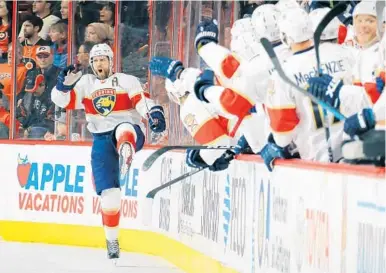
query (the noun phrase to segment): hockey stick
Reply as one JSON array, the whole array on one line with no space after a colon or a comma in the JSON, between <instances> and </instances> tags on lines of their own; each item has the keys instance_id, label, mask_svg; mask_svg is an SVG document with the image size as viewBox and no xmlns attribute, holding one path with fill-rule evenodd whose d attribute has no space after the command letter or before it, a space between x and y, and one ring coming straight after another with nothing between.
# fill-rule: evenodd
<instances>
[{"instance_id":1,"label":"hockey stick","mask_svg":"<svg viewBox=\"0 0 386 273\"><path fill-rule=\"evenodd\" d=\"M155 188L149 192L148 193L145 198L149 198L154 199L155 195L162 190L177 183L178 182L183 180L209 167L208 165L207 167L199 168L184 174L162 185Z\"/></svg>"},{"instance_id":2,"label":"hockey stick","mask_svg":"<svg viewBox=\"0 0 386 273\"><path fill-rule=\"evenodd\" d=\"M277 57L271 44L266 38L261 38L261 42L263 46L270 58L273 64L275 69L278 73L282 80L300 92L304 95L308 97L314 102L318 104L323 108L330 112L337 118L340 120L344 120L347 118L342 114L338 111L338 110L326 103L320 100L300 87L289 79L287 75L284 72Z\"/></svg>"},{"instance_id":3,"label":"hockey stick","mask_svg":"<svg viewBox=\"0 0 386 273\"><path fill-rule=\"evenodd\" d=\"M235 147L233 146L192 146L186 145L188 146L166 146L159 149L152 153L144 162L142 168L143 172L149 170L156 160L162 155L167 152L171 150L176 150L180 149L182 150L191 149L195 149L199 150L204 149L224 149L224 150L228 149L232 149Z\"/></svg>"},{"instance_id":4,"label":"hockey stick","mask_svg":"<svg viewBox=\"0 0 386 273\"><path fill-rule=\"evenodd\" d=\"M346 10L347 5L343 3L340 3L328 12L325 16L321 21L317 27L314 34L314 46L316 55L317 73L319 77L321 75L320 52L319 48L320 44L321 36L324 30L333 19L337 16L342 13ZM325 108L323 108L323 125L325 130L325 134L327 142L327 147L329 159L330 162L333 162L333 154L330 133L330 127L329 116Z\"/></svg>"}]
</instances>

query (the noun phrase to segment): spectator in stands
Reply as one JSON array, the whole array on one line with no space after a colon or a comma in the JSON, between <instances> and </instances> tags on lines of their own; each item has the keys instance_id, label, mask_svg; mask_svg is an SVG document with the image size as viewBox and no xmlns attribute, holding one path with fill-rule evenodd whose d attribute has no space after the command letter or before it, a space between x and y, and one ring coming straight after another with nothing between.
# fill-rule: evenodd
<instances>
[{"instance_id":1,"label":"spectator in stands","mask_svg":"<svg viewBox=\"0 0 386 273\"><path fill-rule=\"evenodd\" d=\"M38 73L27 78L26 87L26 91L28 86L34 86L27 89L32 91L25 94L23 98L18 100L17 105L17 118L21 123L29 138L43 138L48 131L52 133L54 132L54 118L55 106L52 102L50 96L50 92L47 92L46 87L46 83L43 75Z\"/></svg>"},{"instance_id":2,"label":"spectator in stands","mask_svg":"<svg viewBox=\"0 0 386 273\"><path fill-rule=\"evenodd\" d=\"M89 41L97 44L98 43L106 43L111 46L113 46L114 34L113 28L112 27L102 23L92 23L87 26L85 36L85 41Z\"/></svg>"},{"instance_id":3,"label":"spectator in stands","mask_svg":"<svg viewBox=\"0 0 386 273\"><path fill-rule=\"evenodd\" d=\"M51 47L43 46L37 49L37 61L38 67L39 67L42 74L44 75L47 92L50 94L53 87L56 85L57 77L60 71L60 68L56 67L53 63L53 55Z\"/></svg>"},{"instance_id":4,"label":"spectator in stands","mask_svg":"<svg viewBox=\"0 0 386 273\"><path fill-rule=\"evenodd\" d=\"M61 16L62 21L67 22L68 20L68 0L62 0L61 2L61 6L60 10Z\"/></svg>"},{"instance_id":5,"label":"spectator in stands","mask_svg":"<svg viewBox=\"0 0 386 273\"><path fill-rule=\"evenodd\" d=\"M43 39L39 36L39 32L40 32L43 26L43 20L35 15L27 15L23 24L23 40L22 44L23 48L23 62L26 66L27 69L33 69L36 65L36 51L38 47L43 46L50 46L51 43Z\"/></svg>"},{"instance_id":6,"label":"spectator in stands","mask_svg":"<svg viewBox=\"0 0 386 273\"><path fill-rule=\"evenodd\" d=\"M100 11L100 22L112 27L114 27L115 15L115 4L111 2L105 2Z\"/></svg>"},{"instance_id":7,"label":"spectator in stands","mask_svg":"<svg viewBox=\"0 0 386 273\"><path fill-rule=\"evenodd\" d=\"M49 35L53 44L53 65L62 69L66 67L67 65L67 26L68 25L63 22L59 21L59 22L52 25L50 29Z\"/></svg>"},{"instance_id":8,"label":"spectator in stands","mask_svg":"<svg viewBox=\"0 0 386 273\"><path fill-rule=\"evenodd\" d=\"M100 15L99 12L101 8L101 4L94 2L96 1L90 1L80 0L77 2L77 6L75 14L76 39L76 44L78 45L82 44L85 40L85 38L84 33L85 35L86 28L90 23L99 22Z\"/></svg>"},{"instance_id":9,"label":"spectator in stands","mask_svg":"<svg viewBox=\"0 0 386 273\"><path fill-rule=\"evenodd\" d=\"M0 1L0 63L6 63L7 61L7 56L8 44L10 41L9 34L11 26L12 16L12 2L10 1Z\"/></svg>"},{"instance_id":10,"label":"spectator in stands","mask_svg":"<svg viewBox=\"0 0 386 273\"><path fill-rule=\"evenodd\" d=\"M94 43L87 41L86 41L79 47L77 57L77 62L79 65L80 66L79 69L82 70L83 74L87 74L92 73L92 71L89 65L89 53L94 45L96 45Z\"/></svg>"},{"instance_id":11,"label":"spectator in stands","mask_svg":"<svg viewBox=\"0 0 386 273\"><path fill-rule=\"evenodd\" d=\"M48 131L44 136L44 139L47 141L60 140L65 140L66 138L67 132L66 117L66 113L64 112L60 112L58 117L56 117L55 122L56 129L55 130L55 134L52 134L52 133Z\"/></svg>"},{"instance_id":12,"label":"spectator in stands","mask_svg":"<svg viewBox=\"0 0 386 273\"><path fill-rule=\"evenodd\" d=\"M51 15L51 10L52 6L55 1L51 1L35 0L33 3L32 9L34 14L38 17L42 19L43 23L43 24L39 32L39 35L42 39L47 40L48 38L48 34L50 26L60 20L60 18L52 14ZM19 35L19 39L23 40L24 23L23 25Z\"/></svg>"},{"instance_id":13,"label":"spectator in stands","mask_svg":"<svg viewBox=\"0 0 386 273\"><path fill-rule=\"evenodd\" d=\"M17 73L16 82L17 86L16 91L16 95L19 95L21 93L24 86L25 79L28 71L24 65L21 61L22 60L21 55L22 47L16 39L15 47L12 46L13 42L8 44L8 64L0 64L0 84L4 87L2 88L3 96L3 105L8 111L9 109L8 104L11 100L12 96L13 88L12 89L13 82L11 78L12 63L12 52L16 47L16 60L15 60L17 68Z\"/></svg>"}]
</instances>

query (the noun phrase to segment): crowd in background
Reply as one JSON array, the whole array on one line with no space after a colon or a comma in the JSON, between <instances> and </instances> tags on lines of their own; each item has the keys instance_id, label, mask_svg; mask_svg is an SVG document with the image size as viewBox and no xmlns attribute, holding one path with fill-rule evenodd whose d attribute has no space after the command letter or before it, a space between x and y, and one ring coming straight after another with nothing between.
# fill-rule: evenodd
<instances>
[{"instance_id":1,"label":"crowd in background","mask_svg":"<svg viewBox=\"0 0 386 273\"><path fill-rule=\"evenodd\" d=\"M180 30L173 26L172 19L175 14L171 6L172 2L166 1L73 1L73 14L69 13L69 0L55 1L35 0L37 1L18 1L17 37L12 37L12 17L13 1L0 1L0 138L9 138L10 126L15 125L15 138L55 140L66 139L68 128L74 133L70 136L71 140L87 139L83 110L72 111L72 119L77 121L66 125L66 114L64 109L59 109L52 103L50 92L55 84L58 73L70 63L76 63L78 69L85 73L91 73L89 66L89 52L95 43L108 43L115 52L118 42L119 52L119 71L136 76L144 83L148 83L148 66L149 54L156 55L163 54L178 57L188 65L193 65L194 47L192 46L195 27L203 18L216 18L214 6L220 5L221 16L220 25L224 27L220 43L229 48L231 21L250 15L256 7L268 2L275 4L279 1L194 1L183 1L183 22ZM295 2L308 11L326 6L332 7L341 1L281 0L287 2ZM16 50L16 89L12 90L12 50ZM72 56L68 54L69 17L73 19ZM157 101L169 105L165 91L161 91L163 84L157 84L160 88L155 95ZM176 51L169 46L163 49L164 44L169 45L168 41L179 38L184 42L177 43L180 48ZM353 19L349 16L339 18L343 26L351 24ZM153 52L149 50L150 38L164 43L158 43ZM11 101L14 101L15 122L11 122ZM119 21L116 20L116 3L119 3ZM156 17L150 9L150 2L157 11ZM235 15L230 13L232 4L236 10ZM174 110L170 104L165 114ZM152 37L149 37L149 28L153 28ZM170 126L169 131L180 129ZM353 6L360 1L351 1ZM200 13L198 18L194 13ZM199 7L199 12L195 7ZM189 14L185 11L190 10Z\"/></svg>"}]
</instances>

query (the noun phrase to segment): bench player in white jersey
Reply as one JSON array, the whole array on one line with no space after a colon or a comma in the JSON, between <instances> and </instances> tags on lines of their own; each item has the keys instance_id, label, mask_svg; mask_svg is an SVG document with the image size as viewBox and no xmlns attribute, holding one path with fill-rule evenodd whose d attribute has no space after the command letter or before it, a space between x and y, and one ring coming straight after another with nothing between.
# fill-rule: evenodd
<instances>
[{"instance_id":1,"label":"bench player in white jersey","mask_svg":"<svg viewBox=\"0 0 386 273\"><path fill-rule=\"evenodd\" d=\"M180 119L186 129L197 142L202 145L230 146L234 137L231 134L231 129L235 126L235 122L221 115L209 104L198 100L194 94L194 86L197 78L201 73L200 69L192 68L184 68L182 62L165 57L153 57L149 65L149 68L153 76L160 76L166 79L165 85L169 98L180 106ZM244 137L241 137L236 148L232 150L227 150L224 154L223 150L199 150L191 149L187 151L186 161L188 166L197 168L200 167L209 167L213 171L220 171L226 169L234 156L242 152L248 145Z\"/></svg>"},{"instance_id":2,"label":"bench player in white jersey","mask_svg":"<svg viewBox=\"0 0 386 273\"><path fill-rule=\"evenodd\" d=\"M93 142L91 154L91 162L94 180L97 194L101 196L102 220L105 230L108 255L109 260L119 258L118 225L119 227L121 193L120 186L128 177L128 173L134 154L142 148L145 140L144 129L141 122L142 118L149 119L150 128L157 133L165 130L165 121L162 107L156 105L150 98L149 93L144 92L139 81L136 77L120 73L113 73L113 52L107 44L96 44L90 52L90 65L94 74L81 75L81 72L71 73L75 66L69 66L59 74L56 86L52 91L52 101L60 107L68 109L85 109L88 130L93 134Z\"/></svg>"},{"instance_id":3,"label":"bench player in white jersey","mask_svg":"<svg viewBox=\"0 0 386 273\"><path fill-rule=\"evenodd\" d=\"M296 144L302 159L328 162L327 144L322 122L322 110L319 106L312 103L310 99L286 83L275 72L271 90L267 96L266 105L270 120L270 124L277 147L286 147L292 140ZM279 25L283 42L289 45L294 55L289 57L283 67L285 74L299 86L305 88L310 78L317 75L316 61L312 38L313 38L312 24L308 14L303 9L291 9L282 15ZM343 114L348 115L358 111L366 105L366 98L363 93L363 88L358 87L357 89L344 90L341 94L341 110ZM344 62L339 53L331 52L321 55L321 71L342 78L349 69L348 64ZM330 127L332 148L335 161L340 158L340 152L342 125L336 119ZM333 120L331 116L330 125Z\"/></svg>"},{"instance_id":4,"label":"bench player in white jersey","mask_svg":"<svg viewBox=\"0 0 386 273\"><path fill-rule=\"evenodd\" d=\"M376 86L375 79L378 75L376 69L380 64L379 56L380 44L380 35L378 29L378 24L376 6L376 1L361 1L355 8L353 14L354 38L346 42L345 45L352 48L351 50L356 53L355 54L356 63L353 69L353 80L355 85L363 86L371 100L373 104L378 100L379 94L376 90Z\"/></svg>"},{"instance_id":5,"label":"bench player in white jersey","mask_svg":"<svg viewBox=\"0 0 386 273\"><path fill-rule=\"evenodd\" d=\"M386 111L385 72L385 67L386 63L385 54L386 37L384 37L381 44L384 50L380 51L379 57L384 66L380 67L382 71L380 75L376 80L377 84L376 83L377 92L381 95L372 108L365 108L347 118L344 123L344 131L349 137L349 139L343 142L342 148L345 159L352 160L348 162L359 164L360 163L369 163L384 164L386 117ZM329 102L324 94L330 91L328 82L323 81L324 76L323 76L310 79L310 84L309 91L319 89L320 92L313 93L320 99ZM331 90L335 93L339 93L341 88ZM345 88L357 88L356 86L352 86L346 85ZM316 81L318 86L315 86ZM319 83L324 82L324 84Z\"/></svg>"},{"instance_id":6,"label":"bench player in white jersey","mask_svg":"<svg viewBox=\"0 0 386 273\"><path fill-rule=\"evenodd\" d=\"M345 74L344 83L351 84L353 80L352 70L355 64L355 58L352 51L341 45L338 42L339 29L341 24L337 16L329 23L322 33L320 38L320 42L319 51L322 56L330 54L330 52L335 52L336 56L340 56L348 70ZM312 11L309 15L310 19L311 18L313 30L314 32L322 20L331 9L326 7L327 8L319 8ZM327 66L325 73L329 74L333 74L333 67Z\"/></svg>"}]
</instances>

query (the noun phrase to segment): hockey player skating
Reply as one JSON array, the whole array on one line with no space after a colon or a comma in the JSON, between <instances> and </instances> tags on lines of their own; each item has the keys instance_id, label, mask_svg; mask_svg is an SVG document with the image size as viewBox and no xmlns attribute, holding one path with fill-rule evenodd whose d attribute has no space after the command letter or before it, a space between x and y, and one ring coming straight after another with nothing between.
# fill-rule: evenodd
<instances>
[{"instance_id":1,"label":"hockey player skating","mask_svg":"<svg viewBox=\"0 0 386 273\"><path fill-rule=\"evenodd\" d=\"M74 66L69 66L59 74L56 86L52 91L52 101L60 107L68 109L84 109L88 123L87 128L93 135L93 142L91 154L91 165L97 194L101 196L102 220L105 230L108 258L113 259L119 258L120 252L118 238L121 194L120 189L120 181L124 179L130 167L134 154L142 148L145 140L144 129L140 118L148 119L152 132L163 132L165 128L164 112L161 106L155 105L154 101L150 99L149 93L144 92L139 81L136 77L120 73L114 73L112 69L113 65L113 52L107 44L96 44L90 52L90 65L94 74L81 75L81 71L73 74Z\"/></svg>"},{"instance_id":2,"label":"hockey player skating","mask_svg":"<svg viewBox=\"0 0 386 273\"><path fill-rule=\"evenodd\" d=\"M282 80L279 76L275 74L272 89L268 92L266 104L270 119L270 123L275 143L276 150L272 150L272 159L276 158L276 153L294 141L298 148L302 159L328 162L327 144L323 128L322 111L319 106L311 103L310 99L299 92ZM305 88L308 83L308 79L317 75L316 60L312 41L313 35L312 24L307 13L301 9L292 9L284 13L279 25L283 42L287 43L294 55L289 57L283 67L286 75L299 86ZM341 112L348 116L367 106L369 102L362 87L355 89L340 91ZM327 54L321 54L321 62L322 72L344 78L345 74L350 69L341 57L334 52ZM330 123L331 139L334 161L339 161L342 129L342 124L331 118ZM332 105L336 103L336 93L331 91L327 93ZM334 82L328 77L330 86L336 86L340 82Z\"/></svg>"}]
</instances>

